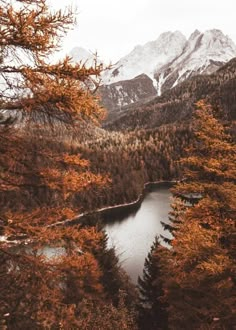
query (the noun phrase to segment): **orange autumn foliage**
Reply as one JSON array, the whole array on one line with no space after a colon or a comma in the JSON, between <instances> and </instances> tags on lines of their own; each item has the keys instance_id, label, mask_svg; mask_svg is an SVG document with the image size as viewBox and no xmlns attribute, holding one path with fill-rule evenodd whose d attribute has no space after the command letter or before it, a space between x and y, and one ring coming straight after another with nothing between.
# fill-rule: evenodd
<instances>
[{"instance_id":1,"label":"orange autumn foliage","mask_svg":"<svg viewBox=\"0 0 236 330\"><path fill-rule=\"evenodd\" d=\"M101 302L111 304L103 300L106 295L101 279L103 275L101 257L104 247L104 233L94 227L80 226L64 226L63 222L76 216L81 210L80 201L77 195L78 191L92 189L96 195L99 188L109 183L108 176L90 171L90 163L79 154L77 149L61 139L64 132L80 121L98 123L104 116L104 111L99 105L98 100L93 93L99 84L99 75L103 68L94 61L94 66L87 69L83 63L73 64L68 57L51 65L49 56L59 47L61 38L74 22L72 10L50 12L46 0L18 0L12 5L4 0L0 0L0 22L1 26L0 45L0 69L2 80L0 99L1 110L0 115L0 244L0 328L13 329L62 329L69 329L79 325L82 312L79 307L86 298L94 304ZM55 132L53 139L48 132Z\"/></svg>"},{"instance_id":2,"label":"orange autumn foliage","mask_svg":"<svg viewBox=\"0 0 236 330\"><path fill-rule=\"evenodd\" d=\"M221 122L217 119L211 106L202 100L197 103L197 110L194 120L194 131L195 139L188 150L188 155L181 160L184 174L184 180L176 185L172 191L178 196L175 200L171 214L171 231L174 237L170 242L172 247L166 255L165 272L169 275L165 282L165 298L168 302L169 322L170 329L183 329L187 328L196 329L219 329L230 328L235 322L235 276L236 272L235 263L235 230L236 210L235 206L236 194L235 182L236 174L236 145Z\"/></svg>"}]
</instances>

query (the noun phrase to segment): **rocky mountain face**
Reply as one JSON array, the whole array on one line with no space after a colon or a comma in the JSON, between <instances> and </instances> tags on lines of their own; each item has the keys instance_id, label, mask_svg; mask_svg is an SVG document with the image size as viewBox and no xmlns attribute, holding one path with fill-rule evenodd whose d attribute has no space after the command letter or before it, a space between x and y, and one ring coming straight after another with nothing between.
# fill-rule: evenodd
<instances>
[{"instance_id":1,"label":"rocky mountain face","mask_svg":"<svg viewBox=\"0 0 236 330\"><path fill-rule=\"evenodd\" d=\"M214 73L208 75L204 74L195 76L186 80L175 87L166 91L161 95L146 103L141 105L131 105L118 117L104 124L104 128L114 131L119 131L141 129L149 129L156 128L162 125L167 125L175 123L178 125L189 121L195 108L195 103L201 99L205 99L209 102L216 108L221 109L221 113L225 120L230 122L232 127L236 130L236 57L228 62Z\"/></svg>"},{"instance_id":2,"label":"rocky mountain face","mask_svg":"<svg viewBox=\"0 0 236 330\"><path fill-rule=\"evenodd\" d=\"M156 41L149 42L143 46L136 46L132 52L117 62L112 69L104 73L102 80L104 85L101 89L101 93L103 104L110 111L126 106L132 103L145 101L146 94L154 95L154 87L156 95L160 95L165 91L174 87L188 78L192 77L199 74L211 74L228 61L236 56L236 47L231 39L219 30L207 30L203 33L197 30L187 40L183 34L179 32L166 32L160 35ZM144 73L152 80L149 93L147 90L147 82L142 78ZM136 85L132 83L128 84L128 80L134 79L137 76ZM132 97L127 97L127 95L132 95ZM138 90L134 89L137 85Z\"/></svg>"},{"instance_id":3,"label":"rocky mountain face","mask_svg":"<svg viewBox=\"0 0 236 330\"><path fill-rule=\"evenodd\" d=\"M157 82L154 77L156 71L166 63L173 60L182 53L183 48L186 42L186 39L184 35L178 31L174 32L166 32L160 35L158 39L147 43L143 46L136 46L131 52L116 63L111 70L107 70L102 77L103 85L101 89L102 104L107 108L109 112L116 110L135 102L141 102L145 101L147 97L153 97L157 95Z\"/></svg>"},{"instance_id":4,"label":"rocky mountain face","mask_svg":"<svg viewBox=\"0 0 236 330\"><path fill-rule=\"evenodd\" d=\"M202 33L196 30L187 41L180 56L178 56L172 61L167 63L157 70L154 76L157 82L158 90L159 95L165 91L175 86L188 78L198 74L210 74L216 71L218 68L231 59L236 56L236 47L232 40L221 32L220 30L209 30L204 33Z\"/></svg>"},{"instance_id":5,"label":"rocky mountain face","mask_svg":"<svg viewBox=\"0 0 236 330\"><path fill-rule=\"evenodd\" d=\"M186 38L181 32L177 31L175 32L167 32L163 33L159 36L157 40L149 42L142 46L140 45L136 46L129 54L118 61L114 66L112 70L106 72L103 76L103 83L107 85L116 82L131 79L135 77L144 73L154 80L154 84L156 84L154 77L155 72L165 64L173 60L182 53L184 47L186 43Z\"/></svg>"},{"instance_id":6,"label":"rocky mountain face","mask_svg":"<svg viewBox=\"0 0 236 330\"><path fill-rule=\"evenodd\" d=\"M103 105L111 112L112 111L130 104L139 102L139 100L146 101L156 96L156 90L153 85L152 79L150 79L146 74L142 74L130 80L125 80L120 82L116 82L108 85L104 85L100 87L99 91L100 97L101 95Z\"/></svg>"}]
</instances>

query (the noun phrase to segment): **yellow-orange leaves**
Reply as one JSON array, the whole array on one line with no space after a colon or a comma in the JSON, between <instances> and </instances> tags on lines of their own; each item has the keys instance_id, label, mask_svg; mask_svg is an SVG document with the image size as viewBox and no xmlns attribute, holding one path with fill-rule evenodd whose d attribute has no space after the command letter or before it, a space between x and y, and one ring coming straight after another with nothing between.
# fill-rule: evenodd
<instances>
[{"instance_id":1,"label":"yellow-orange leaves","mask_svg":"<svg viewBox=\"0 0 236 330\"><path fill-rule=\"evenodd\" d=\"M46 168L48 169L41 170L40 173L43 179L44 184L45 184L50 188L56 190L62 190L65 192L65 196L69 196L73 192L75 192L85 188L90 185L94 184L103 186L108 182L107 178L101 175L96 175L89 171L79 173L75 170L69 170L61 171L61 170Z\"/></svg>"}]
</instances>

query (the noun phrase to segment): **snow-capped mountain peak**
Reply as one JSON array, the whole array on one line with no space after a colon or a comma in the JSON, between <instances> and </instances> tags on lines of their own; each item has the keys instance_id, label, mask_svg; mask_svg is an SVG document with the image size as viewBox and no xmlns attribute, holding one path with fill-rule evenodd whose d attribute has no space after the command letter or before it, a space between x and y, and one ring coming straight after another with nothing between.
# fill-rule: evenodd
<instances>
[{"instance_id":1,"label":"snow-capped mountain peak","mask_svg":"<svg viewBox=\"0 0 236 330\"><path fill-rule=\"evenodd\" d=\"M155 78L157 80L158 92L159 95L165 90L173 87L184 80L196 74L209 74L217 70L222 65L231 59L236 56L236 46L230 38L222 33L222 31L215 29L208 30L203 33L197 30L193 32L187 41L183 51L181 55L177 57L172 62L168 62L156 71Z\"/></svg>"},{"instance_id":2,"label":"snow-capped mountain peak","mask_svg":"<svg viewBox=\"0 0 236 330\"><path fill-rule=\"evenodd\" d=\"M114 64L111 70L106 70L102 76L103 85L102 94L102 98L108 102L103 102L106 106L109 102L109 108L114 109L127 105L130 103L139 102L146 98L154 97L155 91L159 95L166 90L174 87L183 81L197 74L208 74L212 73L231 59L236 56L236 47L232 40L220 30L213 29L202 32L196 29L188 39L179 31L172 32L168 31L163 33L155 40L142 45L135 46L133 50ZM70 55L75 62L82 61L91 66L94 62L94 55L80 47L76 47L71 51Z\"/></svg>"},{"instance_id":3,"label":"snow-capped mountain peak","mask_svg":"<svg viewBox=\"0 0 236 330\"><path fill-rule=\"evenodd\" d=\"M197 29L190 35L189 39L190 40L188 41L193 40L201 34L201 32Z\"/></svg>"},{"instance_id":4,"label":"snow-capped mountain peak","mask_svg":"<svg viewBox=\"0 0 236 330\"><path fill-rule=\"evenodd\" d=\"M203 33L196 29L190 36L188 40L181 32L177 31L173 32L169 31L163 33L155 40L149 42L142 46L138 45L127 55L119 60L114 66L112 70L106 72L103 76L103 83L106 85L120 81L132 79L138 75L145 74L151 78L159 94L164 90L173 87L185 79L195 74L207 73L212 73L221 65L236 56L236 47L232 40L221 31L216 29L208 30Z\"/></svg>"},{"instance_id":5,"label":"snow-capped mountain peak","mask_svg":"<svg viewBox=\"0 0 236 330\"><path fill-rule=\"evenodd\" d=\"M102 62L98 60L100 59L96 59L96 55L89 51L84 48L80 47L75 47L69 52L69 56L73 59L71 60L75 63L82 62L80 63L85 64L86 67L89 67L94 66L95 62L95 58L98 64Z\"/></svg>"},{"instance_id":6,"label":"snow-capped mountain peak","mask_svg":"<svg viewBox=\"0 0 236 330\"><path fill-rule=\"evenodd\" d=\"M117 62L112 70L105 73L103 79L104 84L108 84L116 82L123 80L132 79L137 76L144 73L153 79L155 71L167 62L173 60L176 56L180 55L186 42L186 38L182 33L178 31L172 32L168 31L161 34L156 40L149 42L142 46L138 45L126 56Z\"/></svg>"}]
</instances>

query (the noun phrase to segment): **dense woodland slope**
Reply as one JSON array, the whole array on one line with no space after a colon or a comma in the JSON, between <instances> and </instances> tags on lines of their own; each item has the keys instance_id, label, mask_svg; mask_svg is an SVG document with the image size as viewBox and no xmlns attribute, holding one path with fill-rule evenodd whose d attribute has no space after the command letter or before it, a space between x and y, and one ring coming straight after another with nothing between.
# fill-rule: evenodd
<instances>
[{"instance_id":1,"label":"dense woodland slope","mask_svg":"<svg viewBox=\"0 0 236 330\"><path fill-rule=\"evenodd\" d=\"M90 159L91 167L94 173L110 176L110 183L100 190L99 194L95 193L95 188L85 189L77 194L76 200L80 201L81 211L95 210L100 207L109 206L134 201L141 192L145 182L161 180L175 180L181 178L180 168L176 161L184 155L184 151L192 139L191 126L191 118L195 103L199 98L204 97L212 102L217 108L221 107L220 116L226 124L230 122L230 127L234 127L234 121L236 117L235 101L236 95L234 91L236 86L236 60L234 59L214 74L209 76L200 76L192 78L152 101L139 108L128 109L126 113L116 121L104 125L106 130L90 124L79 124L72 130L62 126L58 132L50 133L50 128L39 131L35 129L34 134L48 136L47 144L56 149L55 140L59 140L66 145L70 145L74 153L78 153L86 159ZM35 151L38 143L35 139ZM44 192L45 199L49 197ZM60 148L65 148L62 143Z\"/></svg>"},{"instance_id":2,"label":"dense woodland slope","mask_svg":"<svg viewBox=\"0 0 236 330\"><path fill-rule=\"evenodd\" d=\"M51 13L44 0L20 0L17 7L0 0L2 31L0 38L0 72L4 82L0 97L0 279L0 328L5 330L32 329L70 329L95 330L125 329L130 330L233 329L235 322L235 205L236 151L230 124L235 120L235 59L213 75L193 78L151 102L137 109L129 109L123 117L112 123L107 123L107 130L98 126L105 113L89 88L94 85L102 69L100 65L88 69L82 64L74 64L67 58L50 66L46 59L56 47L62 35L74 22L72 10ZM132 201L141 193L144 183L148 181L183 179L173 190L176 197L170 215L171 224L165 226L173 235L173 240L166 240L172 249L162 247L155 241L145 264L143 279L139 281L138 293L121 267L113 249L107 248L107 238L95 214L93 224L87 223L65 226L64 220L73 218L81 212ZM197 103L198 112L193 111L195 102L200 98L211 100L213 107L203 101ZM197 193L199 198L193 202L188 198L191 193Z\"/></svg>"}]
</instances>

